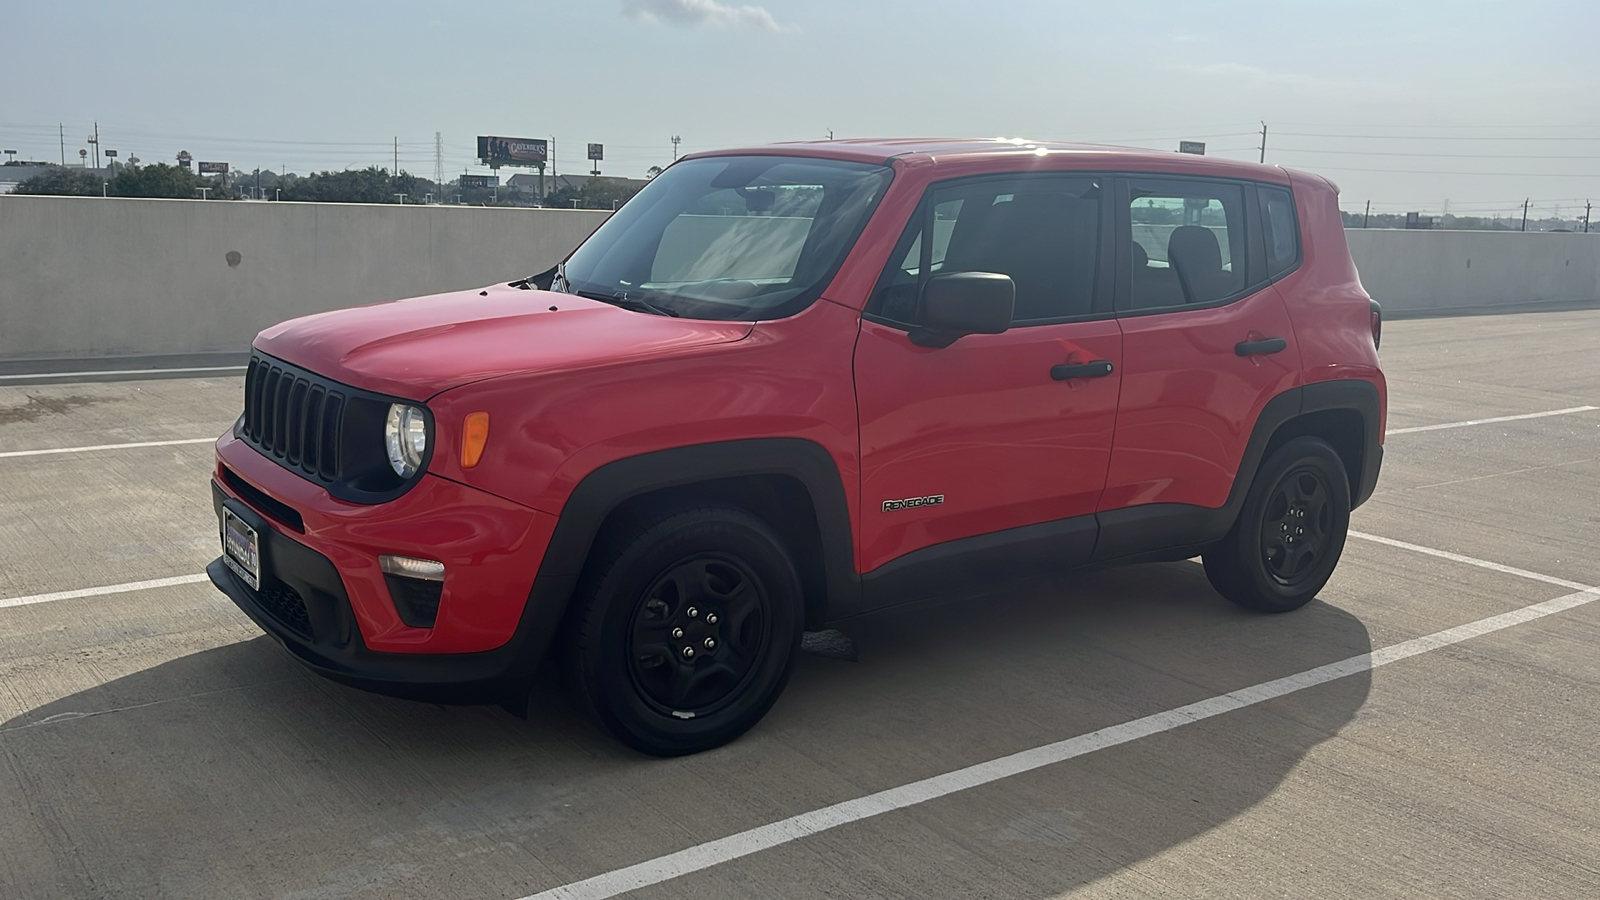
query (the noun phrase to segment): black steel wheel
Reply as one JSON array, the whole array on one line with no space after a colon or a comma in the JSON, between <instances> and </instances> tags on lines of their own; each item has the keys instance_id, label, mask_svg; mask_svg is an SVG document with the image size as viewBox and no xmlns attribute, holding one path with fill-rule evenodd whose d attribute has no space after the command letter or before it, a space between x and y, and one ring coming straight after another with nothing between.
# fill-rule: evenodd
<instances>
[{"instance_id":1,"label":"black steel wheel","mask_svg":"<svg viewBox=\"0 0 1600 900\"><path fill-rule=\"evenodd\" d=\"M570 675L580 703L603 727L629 745L651 755L672 756L708 750L736 738L762 718L784 688L803 629L803 602L798 575L782 541L757 517L733 507L713 506L637 519L605 535L574 599L574 615L563 639Z\"/></svg>"},{"instance_id":2,"label":"black steel wheel","mask_svg":"<svg viewBox=\"0 0 1600 900\"><path fill-rule=\"evenodd\" d=\"M667 714L691 713L698 717L714 711L744 686L770 642L770 597L756 574L744 561L727 554L708 554L684 559L656 578L637 603L631 625L629 659L636 688Z\"/></svg>"},{"instance_id":3,"label":"black steel wheel","mask_svg":"<svg viewBox=\"0 0 1600 900\"><path fill-rule=\"evenodd\" d=\"M1336 452L1322 439L1308 436L1292 439L1272 453L1256 473L1237 521L1227 536L1202 556L1208 578L1217 591L1243 607L1266 612L1284 612L1304 606L1327 583L1337 564L1347 536L1350 511L1350 491L1347 472Z\"/></svg>"},{"instance_id":4,"label":"black steel wheel","mask_svg":"<svg viewBox=\"0 0 1600 900\"><path fill-rule=\"evenodd\" d=\"M1260 551L1267 574L1276 582L1287 587L1297 586L1316 573L1318 564L1334 542L1331 490L1318 467L1302 467L1289 473L1274 486L1269 495L1260 532Z\"/></svg>"}]
</instances>

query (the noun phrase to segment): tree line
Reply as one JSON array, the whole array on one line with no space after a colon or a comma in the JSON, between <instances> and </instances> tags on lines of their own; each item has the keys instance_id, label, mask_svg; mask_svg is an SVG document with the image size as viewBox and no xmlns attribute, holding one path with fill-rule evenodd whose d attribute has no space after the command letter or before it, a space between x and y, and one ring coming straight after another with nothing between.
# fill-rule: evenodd
<instances>
[{"instance_id":1,"label":"tree line","mask_svg":"<svg viewBox=\"0 0 1600 900\"><path fill-rule=\"evenodd\" d=\"M464 205L528 206L536 203L535 197L506 188L462 188L458 179L442 185L402 170L392 174L383 167L319 172L303 176L269 170L237 171L225 176L200 176L189 169L164 163L122 167L110 179L91 169L56 166L19 183L14 192L21 194L69 196L233 200L246 198L319 203L423 203L430 193L437 202L452 199ZM621 180L588 178L578 187L566 185L549 193L544 205L552 207L612 210L637 192L639 185Z\"/></svg>"},{"instance_id":2,"label":"tree line","mask_svg":"<svg viewBox=\"0 0 1600 900\"><path fill-rule=\"evenodd\" d=\"M236 172L231 183L226 176L200 176L189 169L164 163L124 166L109 179L90 169L55 166L19 183L13 192L20 194L65 196L235 200L241 198L245 175ZM394 175L379 166L359 170L325 171L306 176L282 176L268 171L267 186L272 193L263 192L263 199L311 202L382 203L401 202L400 194L412 202L420 202L428 192L440 193L434 182L401 171Z\"/></svg>"}]
</instances>

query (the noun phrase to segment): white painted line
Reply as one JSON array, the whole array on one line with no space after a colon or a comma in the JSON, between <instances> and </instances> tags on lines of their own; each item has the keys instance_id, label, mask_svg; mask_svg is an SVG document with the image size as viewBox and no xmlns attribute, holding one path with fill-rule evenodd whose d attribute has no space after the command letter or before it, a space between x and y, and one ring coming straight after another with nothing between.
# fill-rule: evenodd
<instances>
[{"instance_id":1,"label":"white painted line","mask_svg":"<svg viewBox=\"0 0 1600 900\"><path fill-rule=\"evenodd\" d=\"M157 588L206 582L210 579L204 573L180 576L40 594L10 598L0 598L0 609L66 600L131 592Z\"/></svg>"},{"instance_id":2,"label":"white painted line","mask_svg":"<svg viewBox=\"0 0 1600 900\"><path fill-rule=\"evenodd\" d=\"M0 458L14 458L97 451L187 445L207 443L213 443L218 439L213 437L175 440L123 443L61 448L0 452Z\"/></svg>"},{"instance_id":3,"label":"white painted line","mask_svg":"<svg viewBox=\"0 0 1600 900\"><path fill-rule=\"evenodd\" d=\"M1595 406L1581 406L1569 408L1531 413L1431 425L1393 429L1386 432L1386 436L1457 428L1477 425L1546 417L1593 411L1600 408Z\"/></svg>"},{"instance_id":4,"label":"white painted line","mask_svg":"<svg viewBox=\"0 0 1600 900\"><path fill-rule=\"evenodd\" d=\"M1577 582L1451 552L1427 547L1393 539L1351 530L1347 533L1350 537L1429 555L1452 561L1576 590L1588 590L1587 586Z\"/></svg>"},{"instance_id":5,"label":"white painted line","mask_svg":"<svg viewBox=\"0 0 1600 900\"><path fill-rule=\"evenodd\" d=\"M101 376L123 376L206 373L239 372L245 371L248 366L219 366L217 367L200 367L180 368L62 372L0 375L0 381L34 380L58 378L91 378Z\"/></svg>"},{"instance_id":6,"label":"white painted line","mask_svg":"<svg viewBox=\"0 0 1600 900\"><path fill-rule=\"evenodd\" d=\"M835 804L526 897L521 900L603 900L702 870L837 827L929 801L1238 710L1600 600L1600 588L1587 588L1567 595L1215 697L855 799Z\"/></svg>"}]
</instances>

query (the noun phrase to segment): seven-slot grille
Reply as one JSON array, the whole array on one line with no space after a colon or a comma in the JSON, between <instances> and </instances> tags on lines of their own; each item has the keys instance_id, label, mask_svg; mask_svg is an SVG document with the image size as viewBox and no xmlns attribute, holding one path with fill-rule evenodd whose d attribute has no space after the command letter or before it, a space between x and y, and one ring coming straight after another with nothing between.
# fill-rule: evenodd
<instances>
[{"instance_id":1,"label":"seven-slot grille","mask_svg":"<svg viewBox=\"0 0 1600 900\"><path fill-rule=\"evenodd\" d=\"M241 436L259 450L274 457L284 465L326 482L337 480L341 473L340 446L347 396L337 385L271 359L254 355L248 366L245 385L245 412Z\"/></svg>"}]
</instances>

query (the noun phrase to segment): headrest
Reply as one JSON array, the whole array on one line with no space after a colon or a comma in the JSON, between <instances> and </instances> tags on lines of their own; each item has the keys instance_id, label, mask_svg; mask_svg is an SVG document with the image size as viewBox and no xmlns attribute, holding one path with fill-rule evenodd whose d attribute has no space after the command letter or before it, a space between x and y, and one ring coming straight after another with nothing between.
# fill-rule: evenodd
<instances>
[{"instance_id":1,"label":"headrest","mask_svg":"<svg viewBox=\"0 0 1600 900\"><path fill-rule=\"evenodd\" d=\"M1219 243L1214 233L1206 228L1192 225L1178 227L1170 235L1168 247L1168 259L1191 274L1222 272L1222 260Z\"/></svg>"}]
</instances>

